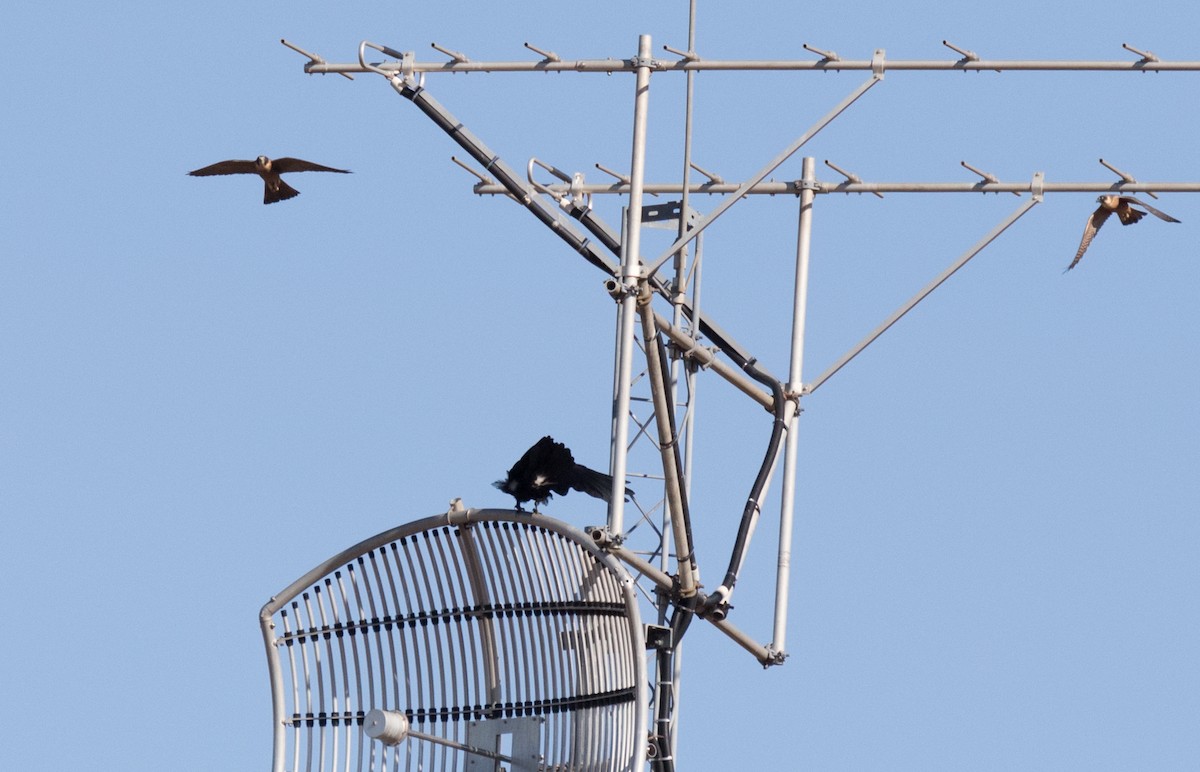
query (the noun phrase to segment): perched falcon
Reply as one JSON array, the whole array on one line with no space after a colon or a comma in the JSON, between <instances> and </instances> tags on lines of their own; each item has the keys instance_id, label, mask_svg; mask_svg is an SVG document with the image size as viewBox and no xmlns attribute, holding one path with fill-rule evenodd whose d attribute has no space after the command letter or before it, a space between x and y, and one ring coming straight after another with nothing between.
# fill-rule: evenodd
<instances>
[{"instance_id":1,"label":"perched falcon","mask_svg":"<svg viewBox=\"0 0 1200 772\"><path fill-rule=\"evenodd\" d=\"M229 160L220 162L189 172L189 176L205 176L239 174L257 174L264 180L264 205L296 197L300 193L281 179L280 175L284 173L312 171L351 173L347 170L332 168L307 161L288 157L272 160L265 156L260 155L254 161L244 160Z\"/></svg>"},{"instance_id":2,"label":"perched falcon","mask_svg":"<svg viewBox=\"0 0 1200 772\"><path fill-rule=\"evenodd\" d=\"M570 450L549 436L544 436L527 451L522 456L508 471L505 479L494 482L495 487L512 495L519 511L522 503L533 500L535 514L538 505L547 502L553 494L564 495L573 489L607 501L611 499L612 477L576 463ZM625 492L627 497L632 496L632 492L626 487Z\"/></svg>"},{"instance_id":3,"label":"perched falcon","mask_svg":"<svg viewBox=\"0 0 1200 772\"><path fill-rule=\"evenodd\" d=\"M1099 206L1090 216L1086 225L1080 245L1074 258L1066 270L1072 269L1080 260L1098 231L1111 214L1116 213L1122 225L1128 225L1136 223L1144 217L1146 213L1132 208L1135 204L1164 221L1178 223L1180 221L1132 196L1113 195L1101 195L1097 199Z\"/></svg>"}]
</instances>

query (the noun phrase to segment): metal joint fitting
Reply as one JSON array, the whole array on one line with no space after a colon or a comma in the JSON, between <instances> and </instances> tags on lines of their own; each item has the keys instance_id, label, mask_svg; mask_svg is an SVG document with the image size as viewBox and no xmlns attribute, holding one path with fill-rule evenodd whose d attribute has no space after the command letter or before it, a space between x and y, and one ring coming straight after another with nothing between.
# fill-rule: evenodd
<instances>
[{"instance_id":1,"label":"metal joint fitting","mask_svg":"<svg viewBox=\"0 0 1200 772\"><path fill-rule=\"evenodd\" d=\"M1041 202L1044 197L1043 182L1044 184L1044 173L1039 171L1034 174L1032 179L1031 186L1032 197L1035 202Z\"/></svg>"},{"instance_id":2,"label":"metal joint fitting","mask_svg":"<svg viewBox=\"0 0 1200 772\"><path fill-rule=\"evenodd\" d=\"M607 293L615 300L619 302L624 296L638 292L637 287L626 285L614 278L611 278L604 281L604 287Z\"/></svg>"}]
</instances>

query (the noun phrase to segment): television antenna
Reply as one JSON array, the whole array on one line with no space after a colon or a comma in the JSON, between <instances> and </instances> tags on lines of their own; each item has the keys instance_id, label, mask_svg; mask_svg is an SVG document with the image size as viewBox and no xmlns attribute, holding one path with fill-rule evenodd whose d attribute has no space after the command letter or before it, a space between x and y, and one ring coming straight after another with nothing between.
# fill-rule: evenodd
<instances>
[{"instance_id":1,"label":"television antenna","mask_svg":"<svg viewBox=\"0 0 1200 772\"><path fill-rule=\"evenodd\" d=\"M551 518L461 507L372 537L315 568L267 603L261 616L274 694L275 769L483 769L640 770L648 760L658 772L675 768L679 644L694 618L712 625L766 667L784 664L800 404L1052 192L1120 194L1200 191L1200 182L1141 182L1109 161L1099 160L1118 180L1058 183L1035 171L1026 180L1004 180L963 160L970 182L871 182L827 159L835 180L818 178L816 159L804 156L799 180L771 180L774 171L894 71L1197 72L1200 61L1170 61L1123 43L1128 58L1106 61L988 59L948 41L941 43L958 56L940 60L889 60L882 49L855 60L805 44L807 60L712 60L695 51L695 1L691 2L686 50L663 46L670 57L656 58L648 35L640 36L633 57L573 60L526 42L538 60L482 61L434 42L439 59L419 60L415 53L363 40L355 60L336 64L282 40L308 59L304 72L378 75L455 142L470 160L451 159L476 177L473 193L513 199L607 277L605 287L618 306L610 469L615 483L606 523L581 532ZM813 211L820 196L835 193L1008 193L1020 198L1017 206L858 342L812 379L802 380ZM473 72L627 74L635 78L629 171L595 167L613 180L595 182L534 157L521 170L489 147L432 94L428 76ZM785 377L774 374L700 307L704 233L742 199L762 195L794 198L798 203L792 317ZM819 119L744 181L731 182L697 165L691 156L694 76L701 71L861 73L867 76ZM770 413L767 452L749 493L725 574L711 591L701 583L688 503L698 375L712 373ZM771 637L766 643L729 620L730 602L780 460L780 505L775 598ZM687 79L681 180L662 183L646 180L648 106L656 76ZM628 511L622 495L634 447L649 447L664 494L655 506ZM643 228L672 227L676 238L658 254L643 252ZM619 227L604 221L592 206L594 198L625 196ZM653 608L655 622L643 626L634 584ZM397 586L425 587L409 605L400 604ZM706 213L692 206L697 196L720 197ZM646 194L679 197L648 205ZM604 628L593 603L607 603Z\"/></svg>"}]
</instances>

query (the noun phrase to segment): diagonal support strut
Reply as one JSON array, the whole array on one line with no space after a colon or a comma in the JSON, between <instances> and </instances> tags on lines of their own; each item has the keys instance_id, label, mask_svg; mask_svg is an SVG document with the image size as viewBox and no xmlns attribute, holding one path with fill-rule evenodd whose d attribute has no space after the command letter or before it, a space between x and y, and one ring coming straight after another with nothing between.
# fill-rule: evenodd
<instances>
[{"instance_id":1,"label":"diagonal support strut","mask_svg":"<svg viewBox=\"0 0 1200 772\"><path fill-rule=\"evenodd\" d=\"M742 183L736 191L728 196L710 213L701 219L689 230L664 251L651 265L647 273L647 277L654 276L661 266L687 244L694 239L739 200L745 196L750 189L757 185L776 169L883 78L882 58L884 52L880 50L875 53L877 65L870 78L852 92L827 114L746 182Z\"/></svg>"},{"instance_id":2,"label":"diagonal support strut","mask_svg":"<svg viewBox=\"0 0 1200 772\"><path fill-rule=\"evenodd\" d=\"M1033 195L978 242L960 256L957 260L890 316L881 324L813 381L804 386L802 393L806 395L812 393L843 367L864 350L888 329L910 311L1027 212L1043 200L1042 186L1043 174L1038 172L1034 175L1032 185Z\"/></svg>"}]
</instances>

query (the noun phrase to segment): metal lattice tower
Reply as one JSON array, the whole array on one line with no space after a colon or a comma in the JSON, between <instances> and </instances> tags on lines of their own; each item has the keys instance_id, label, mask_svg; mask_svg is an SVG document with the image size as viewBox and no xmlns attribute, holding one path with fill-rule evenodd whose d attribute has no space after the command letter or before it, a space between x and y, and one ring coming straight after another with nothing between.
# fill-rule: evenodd
<instances>
[{"instance_id":1,"label":"metal lattice tower","mask_svg":"<svg viewBox=\"0 0 1200 772\"><path fill-rule=\"evenodd\" d=\"M455 769L641 769L648 758L656 770L674 770L679 645L693 619L705 620L767 667L784 663L800 403L1052 192L1200 192L1200 182L1143 182L1102 160L1119 182L1054 182L1033 171L1026 181L1005 181L963 162L978 182L870 182L827 161L837 180L821 180L812 157L804 157L800 179L775 182L771 174L893 71L1099 71L1125 73L1200 71L1200 61L1168 61L1126 45L1139 58L1112 61L990 60L943 40L957 59L890 61L880 49L865 59L849 59L806 45L815 60L706 60L695 51L695 5L693 1L686 51L663 46L673 59L656 59L647 35L630 58L569 60L527 44L540 60L482 62L434 44L450 60L422 61L414 53L363 41L356 61L334 64L283 40L309 59L305 73L378 74L456 144L476 165L453 159L477 177L477 196L507 196L544 224L605 277L617 310L610 468L615 486L606 524L584 534L546 517L531 521L509 511L461 509L401 527L357 545L312 570L265 606L262 617L275 695L275 769L416 769L448 764ZM1019 205L863 338L809 381L802 378L813 211L820 196L835 193L1004 193L1018 195ZM593 182L534 157L521 172L469 130L425 85L429 76L471 72L626 74L634 76L632 139L628 172L596 167L616 181ZM777 376L702 309L703 233L742 199L761 194L798 202L788 362L776 364ZM700 71L862 73L867 77L804 132L744 181L729 183L691 160L693 77ZM701 371L715 375L767 411L769 441L757 479L740 483L750 490L725 575L701 585L688 505L696 392ZM780 491L776 587L771 637L766 643L729 621L730 600L776 472ZM647 113L654 78L687 78L681 180L661 183L646 180ZM661 481L662 496L646 506L622 501L625 481L641 477ZM625 196L620 224L605 222L592 206L594 197ZM644 251L643 228L673 228L674 239L657 254ZM427 588L417 602L400 602L400 585ZM652 608L653 623L643 627L638 603ZM716 204L701 212L693 203L701 196ZM646 204L647 194L677 197ZM421 626L424 636L401 637Z\"/></svg>"}]
</instances>

